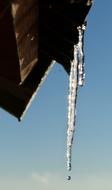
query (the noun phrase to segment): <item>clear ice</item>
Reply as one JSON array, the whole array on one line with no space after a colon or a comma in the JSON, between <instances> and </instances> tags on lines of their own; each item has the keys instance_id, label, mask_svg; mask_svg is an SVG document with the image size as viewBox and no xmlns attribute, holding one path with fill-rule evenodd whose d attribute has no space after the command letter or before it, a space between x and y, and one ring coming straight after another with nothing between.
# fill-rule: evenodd
<instances>
[{"instance_id":1,"label":"clear ice","mask_svg":"<svg viewBox=\"0 0 112 190\"><path fill-rule=\"evenodd\" d=\"M79 41L77 47L78 45L78 82L79 86L83 86L84 84L85 77L84 64L84 59L83 44L83 38L85 27L85 25L82 25L82 27L80 26L78 27L79 37Z\"/></svg>"},{"instance_id":2,"label":"clear ice","mask_svg":"<svg viewBox=\"0 0 112 190\"><path fill-rule=\"evenodd\" d=\"M71 67L69 83L69 87L68 104L68 122L67 139L67 168L70 172L71 168L71 160L72 148L74 133L75 128L76 112L76 101L77 97L78 83L78 62L77 55L78 51L77 46L74 46L74 59L71 63Z\"/></svg>"},{"instance_id":3,"label":"clear ice","mask_svg":"<svg viewBox=\"0 0 112 190\"><path fill-rule=\"evenodd\" d=\"M85 73L84 72L84 61L83 44L83 38L85 27L85 25L83 25L78 27L79 37L79 39L78 44L74 45L74 58L72 62L71 60L71 67L69 81L69 87L68 104L68 121L67 138L67 170L70 171L71 171L72 165L71 166L72 154L72 148L74 136L76 120L76 108L77 96L78 86L83 86L84 84ZM69 178L70 179L71 179L70 175Z\"/></svg>"}]
</instances>

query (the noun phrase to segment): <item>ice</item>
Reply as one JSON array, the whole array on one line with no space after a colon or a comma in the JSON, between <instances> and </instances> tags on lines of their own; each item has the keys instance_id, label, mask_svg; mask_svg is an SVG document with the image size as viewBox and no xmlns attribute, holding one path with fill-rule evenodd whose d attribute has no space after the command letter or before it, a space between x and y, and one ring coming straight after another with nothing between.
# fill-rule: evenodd
<instances>
[{"instance_id":1,"label":"ice","mask_svg":"<svg viewBox=\"0 0 112 190\"><path fill-rule=\"evenodd\" d=\"M72 147L74 134L75 128L76 112L76 101L77 97L78 83L78 57L77 59L78 47L76 46L74 46L74 59L71 63L71 67L69 83L69 87L68 104L68 122L67 139L67 168L69 172L71 169L71 161Z\"/></svg>"},{"instance_id":2,"label":"ice","mask_svg":"<svg viewBox=\"0 0 112 190\"><path fill-rule=\"evenodd\" d=\"M78 63L79 61L78 66L78 82L79 86L83 86L84 84L85 76L84 63L84 59L83 44L83 39L85 27L85 25L81 25L83 26L79 26L78 29L79 35L78 50Z\"/></svg>"},{"instance_id":3,"label":"ice","mask_svg":"<svg viewBox=\"0 0 112 190\"><path fill-rule=\"evenodd\" d=\"M69 81L69 87L68 104L68 120L67 137L67 170L70 171L71 171L72 165L71 163L72 159L72 149L74 136L76 121L76 108L77 98L78 86L83 86L84 84L85 73L84 72L84 61L83 44L83 38L85 27L85 25L83 25L79 27L78 26L79 38L78 44L74 45L74 58L72 62L71 60L71 67ZM72 178L69 175L70 179Z\"/></svg>"}]
</instances>

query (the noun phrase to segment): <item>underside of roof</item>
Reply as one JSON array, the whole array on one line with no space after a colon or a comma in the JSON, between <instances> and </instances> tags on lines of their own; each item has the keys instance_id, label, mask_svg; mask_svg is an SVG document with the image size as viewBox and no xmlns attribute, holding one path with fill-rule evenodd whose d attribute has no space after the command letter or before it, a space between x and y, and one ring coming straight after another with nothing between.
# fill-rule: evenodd
<instances>
[{"instance_id":1,"label":"underside of roof","mask_svg":"<svg viewBox=\"0 0 112 190\"><path fill-rule=\"evenodd\" d=\"M71 60L73 60L73 56L74 44L78 44L78 31L77 27L82 25L85 21L86 16L91 8L92 2L91 0L61 0L60 2L55 0L14 0L10 1L9 0L0 2L0 106L4 109L20 119L31 101L35 93L39 87L42 80L46 72L52 63L53 60L55 60L63 66L69 74Z\"/></svg>"}]
</instances>

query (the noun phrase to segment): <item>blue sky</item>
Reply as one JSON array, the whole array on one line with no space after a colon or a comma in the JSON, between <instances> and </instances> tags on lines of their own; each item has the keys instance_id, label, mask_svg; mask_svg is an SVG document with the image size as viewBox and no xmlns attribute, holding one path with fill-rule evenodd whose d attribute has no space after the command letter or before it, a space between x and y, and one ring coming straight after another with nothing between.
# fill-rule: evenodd
<instances>
[{"instance_id":1,"label":"blue sky","mask_svg":"<svg viewBox=\"0 0 112 190\"><path fill-rule=\"evenodd\" d=\"M111 41L112 27L111 21L112 13L112 1L110 0L106 3L100 0L95 2L88 17L88 26L85 35L85 39L86 83L84 87L79 89L77 108L77 121L76 128L73 151L73 160L72 179L69 183L66 179L67 174L66 167L66 140L67 118L67 106L68 84L68 76L60 65L56 64L38 93L30 108L20 124L15 118L4 111L0 109L0 185L0 189L5 190L58 190L71 190L75 189L80 190L112 190L112 161L112 108L111 104L112 92L111 78L112 74L112 45Z\"/></svg>"}]
</instances>

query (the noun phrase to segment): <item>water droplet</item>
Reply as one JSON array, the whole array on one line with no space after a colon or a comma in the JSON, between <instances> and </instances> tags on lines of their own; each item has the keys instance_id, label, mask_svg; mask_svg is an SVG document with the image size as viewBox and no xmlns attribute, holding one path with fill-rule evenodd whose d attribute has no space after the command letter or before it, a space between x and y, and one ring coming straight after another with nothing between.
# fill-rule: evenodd
<instances>
[{"instance_id":1,"label":"water droplet","mask_svg":"<svg viewBox=\"0 0 112 190\"><path fill-rule=\"evenodd\" d=\"M71 180L71 176L67 176L67 180Z\"/></svg>"}]
</instances>

